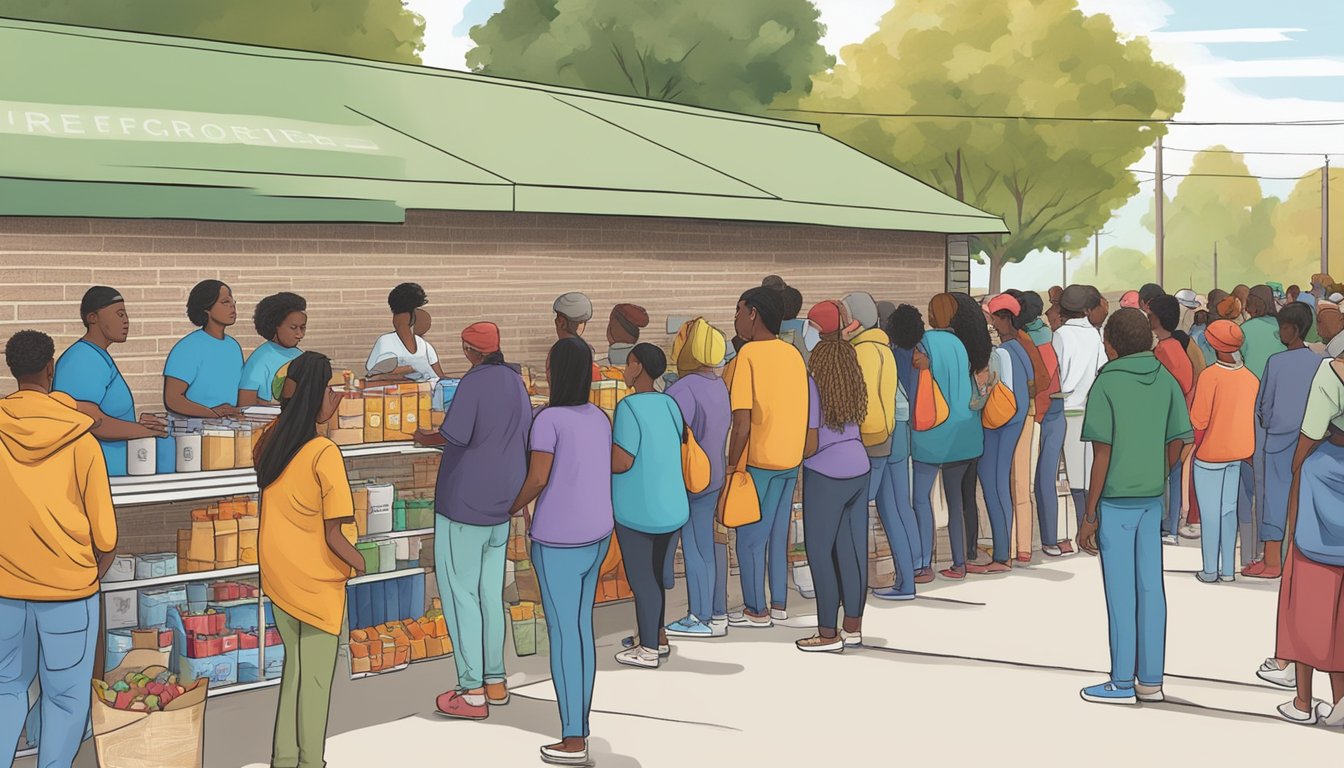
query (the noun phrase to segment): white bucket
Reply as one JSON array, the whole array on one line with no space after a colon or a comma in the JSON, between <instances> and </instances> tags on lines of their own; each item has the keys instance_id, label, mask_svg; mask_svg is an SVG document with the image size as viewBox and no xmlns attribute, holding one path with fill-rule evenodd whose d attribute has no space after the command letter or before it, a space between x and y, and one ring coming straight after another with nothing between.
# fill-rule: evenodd
<instances>
[{"instance_id":1,"label":"white bucket","mask_svg":"<svg viewBox=\"0 0 1344 768\"><path fill-rule=\"evenodd\" d=\"M200 433L183 433L176 436L177 455L176 472L197 472L201 470L201 457L202 437Z\"/></svg>"},{"instance_id":2,"label":"white bucket","mask_svg":"<svg viewBox=\"0 0 1344 768\"><path fill-rule=\"evenodd\" d=\"M152 437L127 440L127 474L133 476L141 476L154 475L156 471L156 440Z\"/></svg>"}]
</instances>

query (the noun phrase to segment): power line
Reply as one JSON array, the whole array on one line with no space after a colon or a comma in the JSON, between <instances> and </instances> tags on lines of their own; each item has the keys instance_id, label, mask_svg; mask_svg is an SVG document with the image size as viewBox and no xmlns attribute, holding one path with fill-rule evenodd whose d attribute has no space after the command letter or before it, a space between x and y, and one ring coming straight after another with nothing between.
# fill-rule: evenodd
<instances>
[{"instance_id":1,"label":"power line","mask_svg":"<svg viewBox=\"0 0 1344 768\"><path fill-rule=\"evenodd\" d=\"M1171 147L1165 147L1165 151L1172 151L1192 153L1208 153L1277 156L1298 156L1315 157L1344 154L1344 152L1305 152L1283 151L1244 151L1224 149L1194 149Z\"/></svg>"},{"instance_id":2,"label":"power line","mask_svg":"<svg viewBox=\"0 0 1344 768\"><path fill-rule=\"evenodd\" d=\"M1159 124L1178 126L1276 126L1323 127L1344 125L1344 119L1326 119L1283 121L1203 121L1148 118L1061 116L1015 115L977 115L938 113L886 113L834 110L796 109L773 108L768 111L807 114L879 118L909 118L975 120L1011 120L1069 122Z\"/></svg>"},{"instance_id":3,"label":"power line","mask_svg":"<svg viewBox=\"0 0 1344 768\"><path fill-rule=\"evenodd\" d=\"M1306 176L1264 176L1237 174L1202 173L1182 174L1164 173L1163 178L1230 178L1296 181L1302 180ZM1128 169L1135 173L1140 173L1156 175L1156 171L1141 169Z\"/></svg>"}]
</instances>

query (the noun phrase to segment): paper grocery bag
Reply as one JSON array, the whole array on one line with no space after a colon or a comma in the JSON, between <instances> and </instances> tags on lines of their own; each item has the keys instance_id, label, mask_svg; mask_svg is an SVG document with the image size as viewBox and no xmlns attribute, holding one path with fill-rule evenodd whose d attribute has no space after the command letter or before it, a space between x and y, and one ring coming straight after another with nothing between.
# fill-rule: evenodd
<instances>
[{"instance_id":1,"label":"paper grocery bag","mask_svg":"<svg viewBox=\"0 0 1344 768\"><path fill-rule=\"evenodd\" d=\"M187 560L202 562L215 562L215 528L213 522L206 520L192 522L190 541L187 552Z\"/></svg>"},{"instance_id":2,"label":"paper grocery bag","mask_svg":"<svg viewBox=\"0 0 1344 768\"><path fill-rule=\"evenodd\" d=\"M92 692L91 721L98 764L106 768L199 768L203 767L205 710L208 691L208 680L202 679L158 712L137 712L115 709ZM106 676L105 680L114 681L123 678L127 672L141 670L152 676L163 670L168 654L146 650L132 650L120 665Z\"/></svg>"},{"instance_id":3,"label":"paper grocery bag","mask_svg":"<svg viewBox=\"0 0 1344 768\"><path fill-rule=\"evenodd\" d=\"M236 563L239 558L239 526L237 520L220 520L214 522L214 559L216 563Z\"/></svg>"},{"instance_id":4,"label":"paper grocery bag","mask_svg":"<svg viewBox=\"0 0 1344 768\"><path fill-rule=\"evenodd\" d=\"M256 564L258 560L257 546L258 546L259 517L242 517L237 521L238 531L238 559L241 564Z\"/></svg>"}]
</instances>

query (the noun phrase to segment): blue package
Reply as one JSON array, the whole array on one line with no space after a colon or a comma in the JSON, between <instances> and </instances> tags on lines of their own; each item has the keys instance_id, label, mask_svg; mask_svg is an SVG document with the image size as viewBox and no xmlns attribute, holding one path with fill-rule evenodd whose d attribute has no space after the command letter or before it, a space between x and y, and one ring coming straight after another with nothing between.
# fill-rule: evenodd
<instances>
[{"instance_id":1,"label":"blue package","mask_svg":"<svg viewBox=\"0 0 1344 768\"><path fill-rule=\"evenodd\" d=\"M156 438L156 474L171 474L175 472L176 466L176 439L170 435Z\"/></svg>"}]
</instances>

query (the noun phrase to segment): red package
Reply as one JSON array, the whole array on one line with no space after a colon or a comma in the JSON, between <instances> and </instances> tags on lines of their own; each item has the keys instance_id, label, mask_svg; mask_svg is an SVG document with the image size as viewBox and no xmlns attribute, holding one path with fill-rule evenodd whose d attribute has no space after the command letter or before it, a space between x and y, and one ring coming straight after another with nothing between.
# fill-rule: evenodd
<instances>
[{"instance_id":1,"label":"red package","mask_svg":"<svg viewBox=\"0 0 1344 768\"><path fill-rule=\"evenodd\" d=\"M207 656L213 656L223 654L223 638L219 636L210 636L206 641Z\"/></svg>"},{"instance_id":2,"label":"red package","mask_svg":"<svg viewBox=\"0 0 1344 768\"><path fill-rule=\"evenodd\" d=\"M282 644L282 640L277 628L268 628L266 631L266 646L273 646Z\"/></svg>"},{"instance_id":3,"label":"red package","mask_svg":"<svg viewBox=\"0 0 1344 768\"><path fill-rule=\"evenodd\" d=\"M159 645L161 649L166 648L172 645L174 640L174 630L170 629L165 629L160 631L159 636Z\"/></svg>"},{"instance_id":4,"label":"red package","mask_svg":"<svg viewBox=\"0 0 1344 768\"><path fill-rule=\"evenodd\" d=\"M237 633L233 634L226 634L221 636L221 653L227 653L232 651L236 651L239 647L239 639Z\"/></svg>"},{"instance_id":5,"label":"red package","mask_svg":"<svg viewBox=\"0 0 1344 768\"><path fill-rule=\"evenodd\" d=\"M211 630L212 634L221 634L225 632L227 628L226 617L225 613L216 613L211 615Z\"/></svg>"},{"instance_id":6,"label":"red package","mask_svg":"<svg viewBox=\"0 0 1344 768\"><path fill-rule=\"evenodd\" d=\"M246 650L251 649L257 649L259 642L257 634L248 632L244 632L239 635L239 648Z\"/></svg>"}]
</instances>

